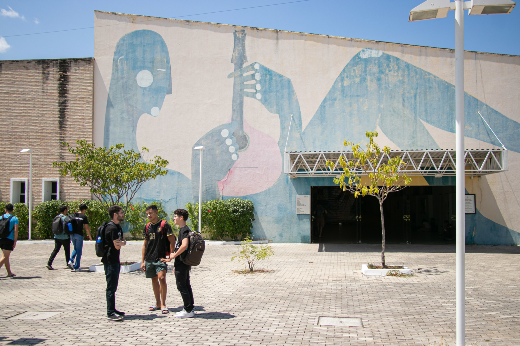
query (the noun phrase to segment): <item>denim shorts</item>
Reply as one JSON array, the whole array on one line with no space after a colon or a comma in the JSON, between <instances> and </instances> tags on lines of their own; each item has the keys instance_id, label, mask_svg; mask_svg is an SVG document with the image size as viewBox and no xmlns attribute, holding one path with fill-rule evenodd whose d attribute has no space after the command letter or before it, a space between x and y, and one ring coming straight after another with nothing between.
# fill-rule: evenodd
<instances>
[{"instance_id":1,"label":"denim shorts","mask_svg":"<svg viewBox=\"0 0 520 346\"><path fill-rule=\"evenodd\" d=\"M167 264L160 261L156 262L151 262L145 261L145 270L146 278L153 278L157 277L158 273L164 270L167 270Z\"/></svg>"}]
</instances>

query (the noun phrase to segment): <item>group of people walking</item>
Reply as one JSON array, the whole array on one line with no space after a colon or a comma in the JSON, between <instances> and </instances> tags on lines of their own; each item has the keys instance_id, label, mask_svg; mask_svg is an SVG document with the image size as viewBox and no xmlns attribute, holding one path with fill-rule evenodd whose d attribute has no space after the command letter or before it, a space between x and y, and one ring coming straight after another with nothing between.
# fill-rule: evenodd
<instances>
[{"instance_id":1,"label":"group of people walking","mask_svg":"<svg viewBox=\"0 0 520 346\"><path fill-rule=\"evenodd\" d=\"M181 295L184 307L182 311L175 314L176 318L194 318L194 302L190 279L191 266L185 264L180 257L189 246L189 235L191 231L186 224L189 216L188 212L182 208L174 211L174 223L180 228L178 238L174 234L171 225L165 220L161 220L158 216L158 209L156 205L151 205L146 208L146 214L149 222L144 225L143 232L144 241L142 249L141 268L147 278L151 279L153 291L155 298L155 304L149 307L148 311L159 311L163 314L169 313L166 303L167 289L166 276L169 262L174 262L174 271L177 287ZM102 260L104 267L106 282L107 318L112 321L119 321L124 319L125 313L115 308L115 294L117 290L121 266L120 259L121 248L126 245L121 224L125 216L123 208L115 204L108 209L110 221L104 225L101 236L104 244ZM67 266L74 272L79 271L85 233L90 240L92 238L86 212L88 208L86 204L81 204L78 212L68 216L68 206L62 206L58 209L64 233L54 235L55 246L48 260L46 268L54 271L52 264L60 249L64 248ZM18 234L18 218L12 215L14 209L12 204L6 204L5 213L0 220L9 223L9 236L0 238L0 246L2 250L2 257L0 261L0 269L4 264L9 277L15 277L10 268L9 256L16 246ZM70 255L70 242L72 242L74 249Z\"/></svg>"}]
</instances>

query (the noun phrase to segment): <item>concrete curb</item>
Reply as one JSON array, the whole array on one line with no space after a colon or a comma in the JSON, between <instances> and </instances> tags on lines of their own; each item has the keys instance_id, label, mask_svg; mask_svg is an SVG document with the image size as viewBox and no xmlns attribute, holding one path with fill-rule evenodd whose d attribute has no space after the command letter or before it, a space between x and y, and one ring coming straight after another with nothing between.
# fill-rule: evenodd
<instances>
[{"instance_id":1,"label":"concrete curb","mask_svg":"<svg viewBox=\"0 0 520 346\"><path fill-rule=\"evenodd\" d=\"M17 241L17 245L30 244L54 244L54 240L21 240ZM205 242L207 246L212 245L239 245L242 243L239 241L222 241L206 240ZM138 245L142 246L144 241L135 241L129 240L126 245ZM267 244L270 242L267 240L257 240L252 242L254 244ZM88 241L84 241L85 244L95 244L95 241L90 241L86 240Z\"/></svg>"}]
</instances>

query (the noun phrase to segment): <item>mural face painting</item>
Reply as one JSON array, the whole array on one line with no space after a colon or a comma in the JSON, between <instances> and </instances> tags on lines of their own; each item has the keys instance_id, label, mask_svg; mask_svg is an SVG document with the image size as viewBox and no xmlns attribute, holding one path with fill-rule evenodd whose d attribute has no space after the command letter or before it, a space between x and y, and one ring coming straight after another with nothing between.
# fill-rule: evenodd
<instances>
[{"instance_id":1,"label":"mural face painting","mask_svg":"<svg viewBox=\"0 0 520 346\"><path fill-rule=\"evenodd\" d=\"M203 200L239 197L253 200L257 216L253 230L254 236L280 242L309 242L310 215L296 215L296 196L310 194L310 186L333 186L332 178L307 178L291 179L283 173L283 156L285 151L341 151L345 139L355 142L365 141L365 131L379 131L392 148L405 150L453 148L450 135L455 132L454 113L454 84L394 53L373 48L379 44L369 42L341 43L346 54L333 59L345 62L339 71L337 63L328 70L326 60L314 59L312 68L324 70L326 77L318 74L316 83L293 83L292 77L308 74L309 52L339 49L325 39L309 35L285 33L282 39L272 32L212 24L150 18L130 25L121 25L110 35L96 33L96 57L101 77L95 87L105 85L105 114L95 114L95 119L104 123L102 144L108 146L121 143L135 151L146 145L152 155L158 155L170 161L168 175L147 183L141 189L137 198L144 201L163 200L168 211L184 207L186 203L198 200L200 151L191 148L203 145ZM480 118L478 110L510 151L520 152L519 123L472 95L465 93L465 137L488 147L501 146ZM467 233L471 242L520 243L519 234L492 215L477 208L477 214L466 216ZM96 23L111 22L128 16L96 12ZM305 50L289 53L283 46L293 44L310 45ZM443 178L423 179L425 185L443 185ZM314 102L314 114L309 114L308 104ZM320 78L330 82L327 90ZM303 118L300 101L307 112ZM472 233L475 226L480 228L476 234ZM332 76L334 68L340 73Z\"/></svg>"}]
</instances>

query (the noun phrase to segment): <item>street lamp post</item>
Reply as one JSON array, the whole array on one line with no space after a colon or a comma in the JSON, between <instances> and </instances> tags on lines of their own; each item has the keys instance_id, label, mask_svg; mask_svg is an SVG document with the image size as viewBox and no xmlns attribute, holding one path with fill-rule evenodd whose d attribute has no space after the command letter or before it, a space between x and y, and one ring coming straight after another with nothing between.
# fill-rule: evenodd
<instances>
[{"instance_id":1,"label":"street lamp post","mask_svg":"<svg viewBox=\"0 0 520 346\"><path fill-rule=\"evenodd\" d=\"M465 9L470 10L469 15L492 14L508 14L514 9L515 2L508 0L473 0L467 1L457 0L453 3L448 0L427 0L410 11L409 21L416 21L428 19L444 18L450 10L455 10L455 98L456 120L456 343L460 346L465 344L465 208L465 184L464 143L464 13Z\"/></svg>"},{"instance_id":2,"label":"street lamp post","mask_svg":"<svg viewBox=\"0 0 520 346\"><path fill-rule=\"evenodd\" d=\"M23 153L27 153L27 151L30 155L29 168L29 184L28 188L29 194L28 206L29 212L29 216L28 235L28 239L31 240L32 228L32 153L33 149L23 149L19 152Z\"/></svg>"},{"instance_id":3,"label":"street lamp post","mask_svg":"<svg viewBox=\"0 0 520 346\"><path fill-rule=\"evenodd\" d=\"M200 159L199 178L199 210L198 215L199 213L198 228L199 235L201 232L201 214L202 194L202 162L203 152L204 146L198 146L193 148L195 149L193 150L200 150Z\"/></svg>"}]
</instances>

